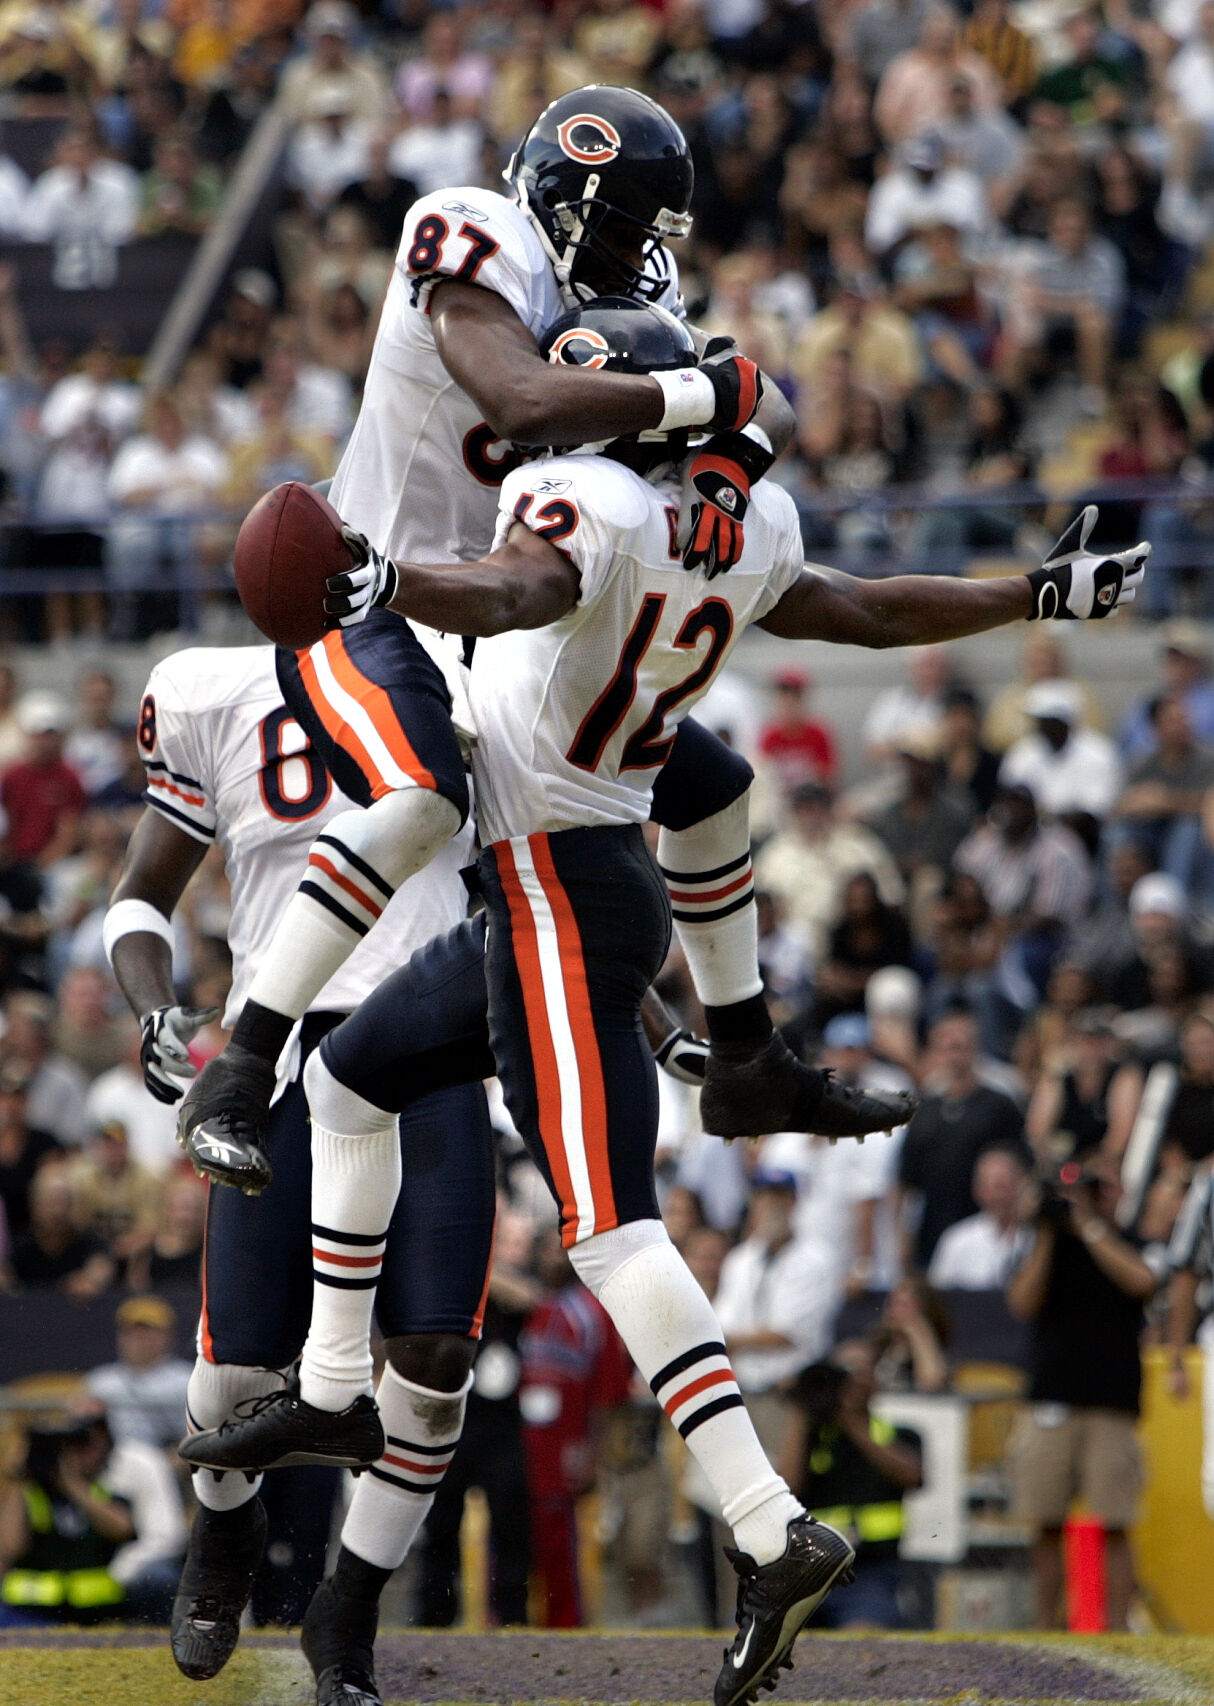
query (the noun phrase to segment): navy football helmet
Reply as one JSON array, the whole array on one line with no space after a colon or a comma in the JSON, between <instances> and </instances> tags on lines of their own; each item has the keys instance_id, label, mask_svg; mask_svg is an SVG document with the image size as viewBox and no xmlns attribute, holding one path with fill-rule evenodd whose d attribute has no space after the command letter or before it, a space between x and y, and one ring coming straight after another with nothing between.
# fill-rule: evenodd
<instances>
[{"instance_id":1,"label":"navy football helmet","mask_svg":"<svg viewBox=\"0 0 1214 1706\"><path fill-rule=\"evenodd\" d=\"M632 89L593 85L563 95L547 107L521 141L504 173L538 232L568 306L598 295L625 295L653 301L665 290L669 274L660 250L666 239L687 237L691 228L690 203L694 178L689 148L678 126L656 102Z\"/></svg>"},{"instance_id":2,"label":"navy football helmet","mask_svg":"<svg viewBox=\"0 0 1214 1706\"><path fill-rule=\"evenodd\" d=\"M540 351L550 363L634 374L645 374L697 366L699 357L687 326L662 307L630 297L604 297L589 301L559 317L540 338ZM681 460L687 453L691 433L685 427L670 432L646 431L584 447L612 457L644 475L660 465Z\"/></svg>"}]
</instances>

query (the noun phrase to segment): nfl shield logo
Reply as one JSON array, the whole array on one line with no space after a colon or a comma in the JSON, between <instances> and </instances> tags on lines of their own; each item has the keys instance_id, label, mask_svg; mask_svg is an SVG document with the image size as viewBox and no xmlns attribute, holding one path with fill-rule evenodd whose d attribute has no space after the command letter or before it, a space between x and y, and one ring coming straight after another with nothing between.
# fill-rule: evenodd
<instances>
[{"instance_id":1,"label":"nfl shield logo","mask_svg":"<svg viewBox=\"0 0 1214 1706\"><path fill-rule=\"evenodd\" d=\"M738 500L737 491L731 486L725 485L720 488L715 498L716 506L725 511L731 513L735 510Z\"/></svg>"}]
</instances>

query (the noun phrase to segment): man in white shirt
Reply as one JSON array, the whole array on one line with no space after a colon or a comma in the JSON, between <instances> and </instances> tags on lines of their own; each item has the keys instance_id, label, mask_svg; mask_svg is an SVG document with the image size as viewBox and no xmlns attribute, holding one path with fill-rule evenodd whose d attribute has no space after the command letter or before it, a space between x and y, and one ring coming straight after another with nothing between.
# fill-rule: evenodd
<instances>
[{"instance_id":1,"label":"man in white shirt","mask_svg":"<svg viewBox=\"0 0 1214 1706\"><path fill-rule=\"evenodd\" d=\"M928 1270L929 1282L939 1289L1001 1290L1026 1252L1032 1236L1018 1213L1029 1174L1020 1158L1009 1149L996 1147L983 1152L974 1169L972 1191L980 1211L948 1228L939 1239Z\"/></svg>"},{"instance_id":2,"label":"man in white shirt","mask_svg":"<svg viewBox=\"0 0 1214 1706\"><path fill-rule=\"evenodd\" d=\"M870 197L865 229L865 242L872 253L884 255L929 224L948 223L964 234L978 234L987 228L989 217L983 183L974 171L955 165L946 167L944 146L939 137L931 133L906 142L899 151L901 162L877 181Z\"/></svg>"},{"instance_id":3,"label":"man in white shirt","mask_svg":"<svg viewBox=\"0 0 1214 1706\"><path fill-rule=\"evenodd\" d=\"M85 1382L89 1391L106 1404L111 1431L117 1441L137 1440L161 1450L177 1444L192 1365L172 1352L172 1336L175 1323L174 1311L162 1298L150 1296L129 1297L119 1305L116 1316L118 1358L114 1362L101 1365L90 1372Z\"/></svg>"},{"instance_id":4,"label":"man in white shirt","mask_svg":"<svg viewBox=\"0 0 1214 1706\"><path fill-rule=\"evenodd\" d=\"M1000 767L999 780L1003 787L1021 785L1029 787L1043 816L1063 818L1079 813L1102 818L1111 810L1122 788L1122 768L1113 743L1095 730L1079 727L1084 707L1076 685L1066 680L1039 681L1025 696L1024 709L1035 725L1033 731L1013 744Z\"/></svg>"},{"instance_id":5,"label":"man in white shirt","mask_svg":"<svg viewBox=\"0 0 1214 1706\"><path fill-rule=\"evenodd\" d=\"M27 242L56 244L53 280L59 289L97 289L113 285L117 272L116 248L134 237L139 207L139 178L130 166L102 157L89 130L69 130L59 145L56 164L37 178L25 203L24 232Z\"/></svg>"}]
</instances>

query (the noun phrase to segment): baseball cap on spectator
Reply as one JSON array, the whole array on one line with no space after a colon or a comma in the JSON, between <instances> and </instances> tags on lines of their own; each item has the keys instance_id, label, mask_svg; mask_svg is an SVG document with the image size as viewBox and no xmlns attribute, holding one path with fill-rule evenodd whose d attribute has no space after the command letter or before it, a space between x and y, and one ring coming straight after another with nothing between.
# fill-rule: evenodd
<instances>
[{"instance_id":1,"label":"baseball cap on spectator","mask_svg":"<svg viewBox=\"0 0 1214 1706\"><path fill-rule=\"evenodd\" d=\"M345 37L352 33L357 23L357 12L344 0L321 0L308 11L304 22L307 33L314 40L329 35Z\"/></svg>"},{"instance_id":2,"label":"baseball cap on spectator","mask_svg":"<svg viewBox=\"0 0 1214 1706\"><path fill-rule=\"evenodd\" d=\"M16 708L17 723L25 735L37 735L55 731L64 732L71 726L72 713L65 700L55 693L40 691L33 691L22 696Z\"/></svg>"},{"instance_id":3,"label":"baseball cap on spectator","mask_svg":"<svg viewBox=\"0 0 1214 1706\"><path fill-rule=\"evenodd\" d=\"M884 1018L917 1019L920 1008L922 984L917 975L909 968L891 965L881 968L870 977L865 992L865 1008L869 1020Z\"/></svg>"},{"instance_id":4,"label":"baseball cap on spectator","mask_svg":"<svg viewBox=\"0 0 1214 1706\"><path fill-rule=\"evenodd\" d=\"M274 307L277 301L278 291L271 276L261 269L249 267L238 270L232 277L231 288L233 292L263 309Z\"/></svg>"},{"instance_id":5,"label":"baseball cap on spectator","mask_svg":"<svg viewBox=\"0 0 1214 1706\"><path fill-rule=\"evenodd\" d=\"M858 1013L847 1013L834 1016L823 1029L823 1045L829 1049L855 1048L860 1049L868 1048L870 1041L870 1030L868 1018Z\"/></svg>"},{"instance_id":6,"label":"baseball cap on spectator","mask_svg":"<svg viewBox=\"0 0 1214 1706\"><path fill-rule=\"evenodd\" d=\"M1078 688L1071 682L1058 679L1040 681L1029 689L1024 698L1024 710L1029 717L1038 720L1056 720L1071 724L1079 720L1082 712L1082 702Z\"/></svg>"},{"instance_id":7,"label":"baseball cap on spectator","mask_svg":"<svg viewBox=\"0 0 1214 1706\"><path fill-rule=\"evenodd\" d=\"M1149 913L1159 913L1177 919L1187 917L1188 907L1184 889L1181 883L1174 877L1162 872L1155 872L1141 877L1130 892L1129 907L1131 916L1137 918Z\"/></svg>"},{"instance_id":8,"label":"baseball cap on spectator","mask_svg":"<svg viewBox=\"0 0 1214 1706\"><path fill-rule=\"evenodd\" d=\"M167 1302L157 1296L145 1295L126 1299L118 1307L115 1318L117 1328L122 1329L137 1326L145 1326L170 1330L176 1325L176 1314Z\"/></svg>"},{"instance_id":9,"label":"baseball cap on spectator","mask_svg":"<svg viewBox=\"0 0 1214 1706\"><path fill-rule=\"evenodd\" d=\"M755 1169L750 1180L752 1191L767 1190L778 1191L796 1195L799 1187L796 1175L789 1170L759 1166Z\"/></svg>"},{"instance_id":10,"label":"baseball cap on spectator","mask_svg":"<svg viewBox=\"0 0 1214 1706\"><path fill-rule=\"evenodd\" d=\"M1166 623L1161 632L1162 650L1204 662L1208 661L1210 648L1208 636L1204 628L1196 622L1182 619Z\"/></svg>"}]
</instances>

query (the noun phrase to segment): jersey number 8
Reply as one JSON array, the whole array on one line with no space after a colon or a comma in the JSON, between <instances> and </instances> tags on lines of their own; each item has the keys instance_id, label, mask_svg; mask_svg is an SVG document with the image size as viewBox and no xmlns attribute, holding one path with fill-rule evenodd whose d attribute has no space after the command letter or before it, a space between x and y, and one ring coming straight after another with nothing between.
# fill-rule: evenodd
<instances>
[{"instance_id":1,"label":"jersey number 8","mask_svg":"<svg viewBox=\"0 0 1214 1706\"><path fill-rule=\"evenodd\" d=\"M271 816L284 821L301 821L317 813L328 801L332 786L328 772L311 746L287 753L283 749L283 733L288 724L298 731L298 726L285 707L278 707L263 719L259 729L262 757L260 788L264 805ZM294 780L298 772L287 767L302 766L306 785L302 793L287 793L288 776Z\"/></svg>"}]
</instances>

